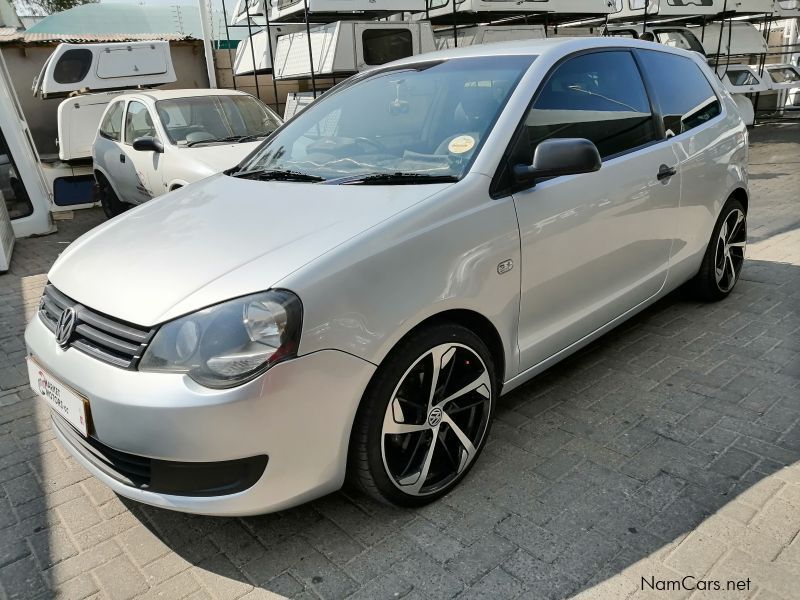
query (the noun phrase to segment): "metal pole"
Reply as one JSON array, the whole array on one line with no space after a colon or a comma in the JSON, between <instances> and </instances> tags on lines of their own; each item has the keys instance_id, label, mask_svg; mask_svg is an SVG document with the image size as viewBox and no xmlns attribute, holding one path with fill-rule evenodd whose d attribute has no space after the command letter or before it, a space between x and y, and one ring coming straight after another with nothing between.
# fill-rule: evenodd
<instances>
[{"instance_id":1,"label":"metal pole","mask_svg":"<svg viewBox=\"0 0 800 600\"><path fill-rule=\"evenodd\" d=\"M270 57L271 74L275 100L275 106L276 112L279 112L278 91L277 83L275 79L274 58L273 48L271 34L270 18L269 17L270 7L267 2L267 0L264 3L265 8L266 28L268 45L268 49Z\"/></svg>"},{"instance_id":2,"label":"metal pole","mask_svg":"<svg viewBox=\"0 0 800 600\"><path fill-rule=\"evenodd\" d=\"M644 13L644 18L642 26L642 34L646 33L646 29L648 18L649 0L645 0Z\"/></svg>"},{"instance_id":3,"label":"metal pole","mask_svg":"<svg viewBox=\"0 0 800 600\"><path fill-rule=\"evenodd\" d=\"M453 5L452 17L453 19L453 29L454 47L458 47L456 18L457 20L457 11L456 0L451 0Z\"/></svg>"},{"instance_id":4,"label":"metal pole","mask_svg":"<svg viewBox=\"0 0 800 600\"><path fill-rule=\"evenodd\" d=\"M248 33L250 45L253 70L254 81L256 92L256 96L260 101L260 92L258 84L257 71L253 40L252 35L252 27L249 8L249 2L245 0L245 4L247 23ZM265 11L266 9L266 2L265 4Z\"/></svg>"},{"instance_id":5,"label":"metal pole","mask_svg":"<svg viewBox=\"0 0 800 600\"><path fill-rule=\"evenodd\" d=\"M725 15L727 12L727 4L728 0L725 0L723 7L723 17L721 25L716 56L715 68L719 67L719 57L721 52L722 42L722 38L724 30L725 22Z\"/></svg>"},{"instance_id":6,"label":"metal pole","mask_svg":"<svg viewBox=\"0 0 800 600\"><path fill-rule=\"evenodd\" d=\"M308 0L304 0L305 20L309 58L311 80L312 82L313 98L316 99L317 95L317 91L316 80L314 70L314 63L311 40L311 36L309 20L309 15Z\"/></svg>"},{"instance_id":7,"label":"metal pole","mask_svg":"<svg viewBox=\"0 0 800 600\"><path fill-rule=\"evenodd\" d=\"M706 18L704 15L702 19L701 38L701 43L704 42L705 31L706 27Z\"/></svg>"},{"instance_id":8,"label":"metal pole","mask_svg":"<svg viewBox=\"0 0 800 600\"><path fill-rule=\"evenodd\" d=\"M199 0L199 9L201 21L205 59L210 88L216 88L217 84L211 39L213 34L210 13L208 9L207 0Z\"/></svg>"},{"instance_id":9,"label":"metal pole","mask_svg":"<svg viewBox=\"0 0 800 600\"><path fill-rule=\"evenodd\" d=\"M765 39L767 46L767 53L769 50L769 36L771 31L772 17L772 13L769 13L765 27ZM757 125L758 115L758 107L760 99L760 92L757 92L755 96L753 109L754 111L754 119L753 126ZM763 53L759 60L760 64L759 69L759 76L763 77L767 57L766 53ZM780 97L778 100L780 106Z\"/></svg>"},{"instance_id":10,"label":"metal pole","mask_svg":"<svg viewBox=\"0 0 800 600\"><path fill-rule=\"evenodd\" d=\"M230 47L231 43L229 29L228 24L227 13L225 4L225 0L222 0L222 9L228 48L227 48L230 64L232 80L233 89L236 90L237 89L236 82L236 77L234 67L234 62L232 52Z\"/></svg>"}]
</instances>

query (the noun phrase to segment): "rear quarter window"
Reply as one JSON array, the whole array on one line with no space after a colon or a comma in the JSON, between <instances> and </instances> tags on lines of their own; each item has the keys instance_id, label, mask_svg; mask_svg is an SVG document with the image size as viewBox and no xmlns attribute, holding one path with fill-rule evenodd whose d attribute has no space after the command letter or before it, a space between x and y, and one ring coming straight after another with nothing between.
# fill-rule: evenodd
<instances>
[{"instance_id":1,"label":"rear quarter window","mask_svg":"<svg viewBox=\"0 0 800 600\"><path fill-rule=\"evenodd\" d=\"M663 52L647 50L636 50L650 84L663 118L665 130L668 136L680 134L703 125L721 113L721 104L712 86L698 65L688 57Z\"/></svg>"},{"instance_id":2,"label":"rear quarter window","mask_svg":"<svg viewBox=\"0 0 800 600\"><path fill-rule=\"evenodd\" d=\"M123 108L123 102L118 101L113 103L109 109L105 114L99 128L99 134L103 137L115 141L119 141L122 124Z\"/></svg>"}]
</instances>

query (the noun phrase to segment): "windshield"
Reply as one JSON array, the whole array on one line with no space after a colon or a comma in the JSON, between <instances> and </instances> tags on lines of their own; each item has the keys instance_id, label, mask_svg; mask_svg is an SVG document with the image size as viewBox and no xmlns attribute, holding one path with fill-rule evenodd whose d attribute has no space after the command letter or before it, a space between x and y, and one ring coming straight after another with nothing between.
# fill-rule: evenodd
<instances>
[{"instance_id":1,"label":"windshield","mask_svg":"<svg viewBox=\"0 0 800 600\"><path fill-rule=\"evenodd\" d=\"M170 141L174 144L191 146L226 141L250 141L266 136L276 129L281 123L280 119L255 98L247 95L211 95L205 96L179 98L157 101L156 106L159 117Z\"/></svg>"},{"instance_id":2,"label":"windshield","mask_svg":"<svg viewBox=\"0 0 800 600\"><path fill-rule=\"evenodd\" d=\"M281 171L324 180L389 175L452 178L462 177L522 75L534 60L532 56L499 56L455 59L380 70L374 74L355 79L313 103L264 144L250 159L239 167L238 174ZM405 177L408 183L417 181L412 177Z\"/></svg>"}]
</instances>

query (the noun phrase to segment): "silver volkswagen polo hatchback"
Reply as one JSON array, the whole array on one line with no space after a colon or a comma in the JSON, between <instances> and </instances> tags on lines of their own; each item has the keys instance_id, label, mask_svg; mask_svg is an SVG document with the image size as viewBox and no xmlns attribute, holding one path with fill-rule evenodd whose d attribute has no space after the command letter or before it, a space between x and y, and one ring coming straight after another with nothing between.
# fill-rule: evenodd
<instances>
[{"instance_id":1,"label":"silver volkswagen polo hatchback","mask_svg":"<svg viewBox=\"0 0 800 600\"><path fill-rule=\"evenodd\" d=\"M275 132L239 166L142 205L85 234L66 249L52 267L38 313L26 329L31 386L50 404L55 434L79 463L120 495L161 507L202 514L243 515L280 510L339 489L347 478L371 496L397 505L418 506L448 493L467 475L486 443L497 399L684 283L705 300L719 300L731 293L743 266L746 236L748 136L735 104L699 55L650 43L612 38L583 38L490 44L419 56L380 67L344 81Z\"/></svg>"}]
</instances>

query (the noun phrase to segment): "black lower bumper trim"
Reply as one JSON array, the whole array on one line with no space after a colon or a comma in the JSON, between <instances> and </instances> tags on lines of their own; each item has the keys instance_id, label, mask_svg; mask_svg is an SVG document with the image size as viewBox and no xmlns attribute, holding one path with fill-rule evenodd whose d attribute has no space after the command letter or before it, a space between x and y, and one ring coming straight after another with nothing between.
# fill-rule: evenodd
<instances>
[{"instance_id":1,"label":"black lower bumper trim","mask_svg":"<svg viewBox=\"0 0 800 600\"><path fill-rule=\"evenodd\" d=\"M182 496L194 496L203 497L228 495L243 491L253 486L264 473L269 459L265 454L241 459L212 462L183 462L154 459L118 451L91 437L85 438L59 414L51 413L54 427L66 440L72 449L105 474L126 486L151 492Z\"/></svg>"}]
</instances>

